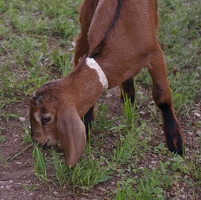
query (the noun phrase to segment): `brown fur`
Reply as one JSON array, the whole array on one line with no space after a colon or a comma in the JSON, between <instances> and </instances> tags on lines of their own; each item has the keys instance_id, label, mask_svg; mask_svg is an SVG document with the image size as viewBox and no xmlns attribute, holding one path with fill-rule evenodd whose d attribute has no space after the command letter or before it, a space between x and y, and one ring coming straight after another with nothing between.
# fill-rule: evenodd
<instances>
[{"instance_id":1,"label":"brown fur","mask_svg":"<svg viewBox=\"0 0 201 200\"><path fill-rule=\"evenodd\" d=\"M82 154L84 150L86 142L84 124L88 130L88 126L93 118L93 105L103 92L103 88L100 82L96 71L90 68L86 65L85 56L93 57L101 67L108 80L109 88L122 84L121 88L130 99L134 102L134 87L132 77L136 75L143 67L147 67L152 78L153 82L153 98L160 109L163 116L163 127L165 134L168 147L171 151L181 154L183 153L183 135L177 119L174 113L171 96L166 75L166 66L161 48L158 43L156 35L158 27L157 0L92 0L84 0L80 12L80 18L81 30L77 38L75 52L74 63L75 67L69 75L62 79L51 82L37 90L33 95L30 101L30 120L33 140L38 142L42 146L48 146L55 145L59 139L66 157L66 166L74 166ZM48 117L52 120L42 123L43 119ZM80 120L85 115L84 123Z\"/></svg>"}]
</instances>

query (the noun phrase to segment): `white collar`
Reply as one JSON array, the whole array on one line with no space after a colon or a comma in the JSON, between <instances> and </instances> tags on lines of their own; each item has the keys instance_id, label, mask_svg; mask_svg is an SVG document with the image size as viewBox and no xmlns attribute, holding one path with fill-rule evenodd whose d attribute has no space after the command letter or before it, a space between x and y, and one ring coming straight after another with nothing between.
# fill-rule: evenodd
<instances>
[{"instance_id":1,"label":"white collar","mask_svg":"<svg viewBox=\"0 0 201 200\"><path fill-rule=\"evenodd\" d=\"M99 77L99 80L103 86L104 89L107 89L108 87L108 81L106 76L101 68L97 62L92 58L87 57L86 59L86 63L88 66L89 67L96 70Z\"/></svg>"}]
</instances>

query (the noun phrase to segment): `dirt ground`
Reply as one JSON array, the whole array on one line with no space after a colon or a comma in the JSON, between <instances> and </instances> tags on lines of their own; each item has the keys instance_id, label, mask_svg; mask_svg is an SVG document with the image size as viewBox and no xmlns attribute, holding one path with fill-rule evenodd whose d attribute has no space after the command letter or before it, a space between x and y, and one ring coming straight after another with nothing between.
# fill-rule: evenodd
<instances>
[{"instance_id":1,"label":"dirt ground","mask_svg":"<svg viewBox=\"0 0 201 200\"><path fill-rule=\"evenodd\" d=\"M39 199L47 200L54 199L54 200L89 199L102 199L109 200L110 198L106 195L108 190L115 191L116 189L116 183L110 180L92 189L88 192L80 194L77 196L67 189L59 189L54 184L50 183L45 184L37 178L34 173L32 156L33 146L29 144L23 144L24 126L29 126L28 107L28 97L26 102L20 102L17 104L10 104L10 107L6 107L13 113L18 113L21 118L11 118L8 122L4 119L0 118L1 135L5 136L5 141L0 143L0 157L1 155L0 164L0 200L35 200ZM193 110L186 120L191 120L190 125L192 126L188 127L186 121L182 121L181 125L183 128L187 144L187 150L191 148L191 147L196 148L198 135L197 136L198 131L195 127L194 121L198 119L199 115L195 116ZM121 101L119 98L119 91L117 87L107 92L108 93L99 101L106 101L109 105L109 115L120 115L122 111ZM201 114L201 105L197 103L196 113ZM201 200L201 194L197 194L197 198ZM158 136L158 140L162 139ZM188 199L187 194L185 199Z\"/></svg>"}]
</instances>

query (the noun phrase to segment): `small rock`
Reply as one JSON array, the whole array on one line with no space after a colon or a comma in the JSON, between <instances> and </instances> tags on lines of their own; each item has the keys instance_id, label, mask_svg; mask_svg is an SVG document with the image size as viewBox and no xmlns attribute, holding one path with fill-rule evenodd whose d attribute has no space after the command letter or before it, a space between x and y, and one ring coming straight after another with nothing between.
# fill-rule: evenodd
<instances>
[{"instance_id":1,"label":"small rock","mask_svg":"<svg viewBox=\"0 0 201 200\"><path fill-rule=\"evenodd\" d=\"M6 186L6 189L9 190L10 190L11 186Z\"/></svg>"},{"instance_id":2,"label":"small rock","mask_svg":"<svg viewBox=\"0 0 201 200\"><path fill-rule=\"evenodd\" d=\"M75 47L75 42L71 42L72 46Z\"/></svg>"},{"instance_id":3,"label":"small rock","mask_svg":"<svg viewBox=\"0 0 201 200\"><path fill-rule=\"evenodd\" d=\"M100 186L100 187L97 188L99 191L106 192L106 189Z\"/></svg>"},{"instance_id":4,"label":"small rock","mask_svg":"<svg viewBox=\"0 0 201 200\"><path fill-rule=\"evenodd\" d=\"M156 161L151 161L152 164L156 164L158 162Z\"/></svg>"},{"instance_id":5,"label":"small rock","mask_svg":"<svg viewBox=\"0 0 201 200\"><path fill-rule=\"evenodd\" d=\"M199 137L201 137L201 131L199 131L195 134Z\"/></svg>"},{"instance_id":6,"label":"small rock","mask_svg":"<svg viewBox=\"0 0 201 200\"><path fill-rule=\"evenodd\" d=\"M156 103L153 101L151 101L150 104L153 105Z\"/></svg>"},{"instance_id":7,"label":"small rock","mask_svg":"<svg viewBox=\"0 0 201 200\"><path fill-rule=\"evenodd\" d=\"M34 13L32 13L32 16L37 16L41 13L38 11Z\"/></svg>"},{"instance_id":8,"label":"small rock","mask_svg":"<svg viewBox=\"0 0 201 200\"><path fill-rule=\"evenodd\" d=\"M193 132L188 132L188 135L192 136L193 134Z\"/></svg>"},{"instance_id":9,"label":"small rock","mask_svg":"<svg viewBox=\"0 0 201 200\"><path fill-rule=\"evenodd\" d=\"M22 117L19 117L19 120L22 122L26 121L26 118Z\"/></svg>"},{"instance_id":10,"label":"small rock","mask_svg":"<svg viewBox=\"0 0 201 200\"><path fill-rule=\"evenodd\" d=\"M142 136L141 135L139 139L140 141L144 140L144 137Z\"/></svg>"},{"instance_id":11,"label":"small rock","mask_svg":"<svg viewBox=\"0 0 201 200\"><path fill-rule=\"evenodd\" d=\"M18 165L22 165L22 162L14 162Z\"/></svg>"},{"instance_id":12,"label":"small rock","mask_svg":"<svg viewBox=\"0 0 201 200\"><path fill-rule=\"evenodd\" d=\"M138 90L137 93L137 94L141 95L145 94L143 92Z\"/></svg>"},{"instance_id":13,"label":"small rock","mask_svg":"<svg viewBox=\"0 0 201 200\"><path fill-rule=\"evenodd\" d=\"M194 113L195 116L199 118L200 116L201 118L201 115L198 113Z\"/></svg>"},{"instance_id":14,"label":"small rock","mask_svg":"<svg viewBox=\"0 0 201 200\"><path fill-rule=\"evenodd\" d=\"M112 96L112 94L109 94L109 93L104 96L107 98L113 97Z\"/></svg>"},{"instance_id":15,"label":"small rock","mask_svg":"<svg viewBox=\"0 0 201 200\"><path fill-rule=\"evenodd\" d=\"M195 112L199 113L201 111L199 110L192 110L193 113L197 113Z\"/></svg>"}]
</instances>

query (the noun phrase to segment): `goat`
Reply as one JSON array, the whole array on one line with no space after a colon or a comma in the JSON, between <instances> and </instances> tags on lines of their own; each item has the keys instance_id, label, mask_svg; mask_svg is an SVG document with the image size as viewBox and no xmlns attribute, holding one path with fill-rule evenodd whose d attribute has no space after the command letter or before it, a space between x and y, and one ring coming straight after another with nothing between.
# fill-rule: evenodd
<instances>
[{"instance_id":1,"label":"goat","mask_svg":"<svg viewBox=\"0 0 201 200\"><path fill-rule=\"evenodd\" d=\"M163 119L163 128L169 150L178 154L183 154L184 138L179 123L174 113L172 100L166 73L166 64L164 58L163 52L157 40L158 21L157 6L157 0L84 0L81 7L80 14L80 18L81 30L76 41L74 61L74 69L65 77L48 83L35 91L30 98L30 112L31 134L33 141L38 142L40 146L49 146L56 145L57 141L59 140L64 151L66 166L71 167L75 165L80 158L85 148L86 142L86 133L94 117L93 110L93 106L105 89L110 89L118 85L131 100L134 101L135 94L133 78L143 67L147 67L153 82L153 88L152 93L154 101L161 111ZM84 122L81 120L84 115Z\"/></svg>"}]
</instances>

